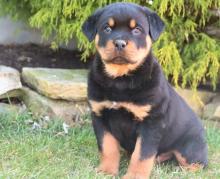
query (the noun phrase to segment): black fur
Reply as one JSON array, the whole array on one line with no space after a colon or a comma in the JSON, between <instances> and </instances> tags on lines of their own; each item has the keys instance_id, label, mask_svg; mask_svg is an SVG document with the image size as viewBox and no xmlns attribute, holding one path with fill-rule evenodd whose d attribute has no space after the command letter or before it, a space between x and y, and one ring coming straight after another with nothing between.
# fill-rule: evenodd
<instances>
[{"instance_id":1,"label":"black fur","mask_svg":"<svg viewBox=\"0 0 220 179\"><path fill-rule=\"evenodd\" d=\"M141 19L146 33L149 33L151 37L154 41L156 41L163 30L164 28L164 23L156 13L145 7L142 7L135 4L129 3L115 3L100 9L99 9L85 21L82 27L82 29L87 38L91 41L95 38L96 33L102 28L104 27L101 27L106 25L106 23L107 19L113 15L117 18L123 20L123 19L127 19L130 17L137 17L138 19L138 14L142 14L142 17L147 17ZM120 36L120 34L117 35Z\"/></svg>"},{"instance_id":2,"label":"black fur","mask_svg":"<svg viewBox=\"0 0 220 179\"><path fill-rule=\"evenodd\" d=\"M88 83L88 96L89 100L102 101L104 100L124 102L130 102L141 105L146 104L152 105L152 109L149 116L146 117L142 123L135 120L133 114L121 108L117 110L111 109L104 109L101 116L97 116L94 112L92 115L94 128L99 148L101 150L102 137L105 131L110 132L120 143L123 148L132 154L138 136L142 138L141 149L141 159L144 159L154 154L158 154L172 150L177 150L186 158L188 163L199 163L205 166L207 165L207 145L205 139L205 132L200 120L185 102L173 89L167 81L158 62L150 51L142 65L128 75L120 76L122 77L112 78L107 75L104 70L104 64L98 53L89 72ZM91 41L97 32L105 40L101 40L100 46L105 46L107 40L114 38L115 34L110 37L106 37L99 29L103 21L111 15L119 18L126 19L122 14L138 17L141 23L145 17L145 35L150 34L152 39L156 41L163 29L164 25L160 18L154 13L145 8L129 3L117 3L98 10L99 16L102 11L102 17L97 17L97 13L91 16L85 23L83 27L85 34ZM138 43L145 47L145 43L140 40L135 42ZM119 34L127 33L126 29L119 32ZM123 6L123 11L118 11ZM134 41L133 37L128 37ZM117 15L122 12L121 16Z\"/></svg>"}]
</instances>

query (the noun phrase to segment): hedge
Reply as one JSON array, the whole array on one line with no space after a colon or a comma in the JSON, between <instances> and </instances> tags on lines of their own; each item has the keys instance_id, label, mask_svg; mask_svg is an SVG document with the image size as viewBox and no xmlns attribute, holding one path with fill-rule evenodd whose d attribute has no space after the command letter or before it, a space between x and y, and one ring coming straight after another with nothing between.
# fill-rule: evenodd
<instances>
[{"instance_id":1,"label":"hedge","mask_svg":"<svg viewBox=\"0 0 220 179\"><path fill-rule=\"evenodd\" d=\"M170 78L174 85L190 86L194 89L196 89L198 85L207 81L210 81L214 89L215 89L219 77L220 59L220 42L216 39L210 37L204 33L204 29L207 24L214 23L219 23L219 19L213 19L210 14L209 9L214 9L220 7L220 0L154 0L152 4L147 0L129 0L128 2L133 2L145 6L147 6L156 11L162 18L165 21L166 27L165 31L154 45L154 51L160 62L167 77ZM71 39L76 37L78 41L78 48L83 51L82 58L84 60L95 51L93 44L90 44L82 33L81 26L85 19L98 8L117 1L113 0L30 0L32 1L24 0L0 0L0 11L1 15L9 15L13 18L18 19L22 19L32 27L41 29L45 39L53 36L52 48L57 48L60 43L68 43Z\"/></svg>"}]
</instances>

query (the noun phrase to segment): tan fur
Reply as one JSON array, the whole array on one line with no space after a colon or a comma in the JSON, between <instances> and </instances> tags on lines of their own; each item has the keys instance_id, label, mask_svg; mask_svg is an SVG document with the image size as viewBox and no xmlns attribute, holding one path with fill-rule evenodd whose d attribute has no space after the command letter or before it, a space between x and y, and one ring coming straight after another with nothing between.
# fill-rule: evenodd
<instances>
[{"instance_id":1,"label":"tan fur","mask_svg":"<svg viewBox=\"0 0 220 179\"><path fill-rule=\"evenodd\" d=\"M128 111L132 113L133 113L133 114L136 118L136 120L141 121L143 121L145 117L147 117L148 116L151 109L151 105L137 105L133 103L125 102L120 102L119 105L124 108Z\"/></svg>"},{"instance_id":2,"label":"tan fur","mask_svg":"<svg viewBox=\"0 0 220 179\"><path fill-rule=\"evenodd\" d=\"M99 101L95 101L91 100L89 102L91 106L93 112L95 112L97 116L100 116L101 115L101 111L104 109L116 109L120 108L120 105L117 103L110 101L107 100L98 102Z\"/></svg>"},{"instance_id":3,"label":"tan fur","mask_svg":"<svg viewBox=\"0 0 220 179\"><path fill-rule=\"evenodd\" d=\"M172 151L168 151L170 152L163 153L158 156L157 155L156 161L157 163L161 163L170 159L173 157L173 152Z\"/></svg>"},{"instance_id":4,"label":"tan fur","mask_svg":"<svg viewBox=\"0 0 220 179\"><path fill-rule=\"evenodd\" d=\"M136 23L135 19L131 19L129 25L131 29L132 29L136 27Z\"/></svg>"},{"instance_id":5,"label":"tan fur","mask_svg":"<svg viewBox=\"0 0 220 179\"><path fill-rule=\"evenodd\" d=\"M114 78L120 77L121 76L126 75L131 71L135 70L136 69L138 65L126 65L110 64L106 64L105 66L105 70L108 75Z\"/></svg>"},{"instance_id":6,"label":"tan fur","mask_svg":"<svg viewBox=\"0 0 220 179\"><path fill-rule=\"evenodd\" d=\"M187 159L183 157L181 153L175 150L176 151L173 151L174 154L180 166L184 169L194 172L202 169L204 166L200 164L196 163L189 164L187 161Z\"/></svg>"},{"instance_id":7,"label":"tan fur","mask_svg":"<svg viewBox=\"0 0 220 179\"><path fill-rule=\"evenodd\" d=\"M141 121L145 120L143 119L148 116L151 109L152 108L151 105L145 104L147 105L137 105L133 103L129 102L115 102L106 100L104 101L99 102L91 100L89 101L92 109L92 111L96 113L96 115L100 116L101 115L101 111L106 108L109 109L116 109L123 108L132 113L136 117L135 120Z\"/></svg>"},{"instance_id":8,"label":"tan fur","mask_svg":"<svg viewBox=\"0 0 220 179\"><path fill-rule=\"evenodd\" d=\"M113 18L109 18L108 23L110 27L114 27L115 23L114 19Z\"/></svg>"},{"instance_id":9,"label":"tan fur","mask_svg":"<svg viewBox=\"0 0 220 179\"><path fill-rule=\"evenodd\" d=\"M143 61L147 56L149 53L152 45L152 41L149 35L147 35L145 41L146 39L146 47L144 48L139 48L138 50L134 42L130 41L128 43L126 47L127 49L126 53L126 57L129 59L133 59L133 61L137 61L137 62L139 65L143 63Z\"/></svg>"},{"instance_id":10,"label":"tan fur","mask_svg":"<svg viewBox=\"0 0 220 179\"><path fill-rule=\"evenodd\" d=\"M150 177L151 171L152 171L155 159L155 155L152 156L146 159L142 160L140 160L141 146L141 139L140 136L137 140L136 144L135 149L131 157L131 160L129 165L128 170L125 176L123 176L123 179L148 179Z\"/></svg>"},{"instance_id":11,"label":"tan fur","mask_svg":"<svg viewBox=\"0 0 220 179\"><path fill-rule=\"evenodd\" d=\"M115 56L116 56L115 46L112 40L108 41L106 45L106 47L99 47L98 45L99 39L99 35L97 34L95 38L96 49L97 49L105 65L105 70L107 74L113 78L114 78L121 76L130 74L128 73L132 71L133 71L143 63L145 58L149 53L152 45L152 42L150 36L146 36L146 44L147 44L146 48L140 48L138 50L134 42L130 41L128 43L126 47L125 46L125 50L122 55L129 60L133 64L118 64L106 63Z\"/></svg>"},{"instance_id":12,"label":"tan fur","mask_svg":"<svg viewBox=\"0 0 220 179\"><path fill-rule=\"evenodd\" d=\"M119 144L117 140L109 133L107 132L104 134L102 146L101 158L101 162L99 168L98 166L98 171L99 171L112 175L117 175L119 167L120 157Z\"/></svg>"},{"instance_id":13,"label":"tan fur","mask_svg":"<svg viewBox=\"0 0 220 179\"><path fill-rule=\"evenodd\" d=\"M105 64L106 59L107 61L108 59L114 57L111 55L113 55L115 48L115 46L112 40L109 40L107 43L105 48L103 47L99 47L98 44L99 40L99 36L98 33L95 37L95 44L96 48L98 51L101 57L101 58Z\"/></svg>"}]
</instances>

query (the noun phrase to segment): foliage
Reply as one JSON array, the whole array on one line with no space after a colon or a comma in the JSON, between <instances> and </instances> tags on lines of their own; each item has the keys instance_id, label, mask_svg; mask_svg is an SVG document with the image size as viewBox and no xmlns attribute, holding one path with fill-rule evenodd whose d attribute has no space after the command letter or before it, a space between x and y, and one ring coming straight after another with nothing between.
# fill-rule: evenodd
<instances>
[{"instance_id":1,"label":"foliage","mask_svg":"<svg viewBox=\"0 0 220 179\"><path fill-rule=\"evenodd\" d=\"M129 2L134 2L151 8L158 12L165 22L166 24L166 30L158 41L154 45L155 53L161 64L167 77L171 77L175 85L179 85L179 81L184 86L189 84L194 90L202 82L210 79L214 88L215 88L220 66L220 42L208 36L203 33L205 27L210 21L210 16L209 9L220 7L220 1L216 0L159 0L154 0L152 5L150 5L148 0L129 0ZM62 0L34 0L30 1L26 0L21 1L17 0L0 0L1 10L2 14L8 14L17 19L22 18L33 27L41 29L44 37L47 38L52 36L53 34L54 40L51 47L56 48L59 43L68 43L72 38L76 37L78 41L78 45L79 49L84 51L82 58L85 60L94 50L93 44L90 44L82 33L81 26L85 19L97 8L116 1L114 0L101 0L97 1L93 0L90 1L86 0Z\"/></svg>"}]
</instances>

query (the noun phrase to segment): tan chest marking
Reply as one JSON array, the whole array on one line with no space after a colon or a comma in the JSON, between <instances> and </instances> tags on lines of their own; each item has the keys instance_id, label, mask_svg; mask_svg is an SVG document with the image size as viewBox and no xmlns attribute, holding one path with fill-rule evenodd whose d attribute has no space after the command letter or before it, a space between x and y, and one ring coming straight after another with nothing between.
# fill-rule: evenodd
<instances>
[{"instance_id":1,"label":"tan chest marking","mask_svg":"<svg viewBox=\"0 0 220 179\"><path fill-rule=\"evenodd\" d=\"M145 120L143 119L148 116L150 111L152 107L153 106L146 104L148 105L139 105L129 102L121 102L107 101L109 100L99 102L91 100L89 101L92 109L92 111L96 113L96 115L100 116L103 109L116 109L123 108L132 113L136 117L135 120L141 121Z\"/></svg>"}]
</instances>

